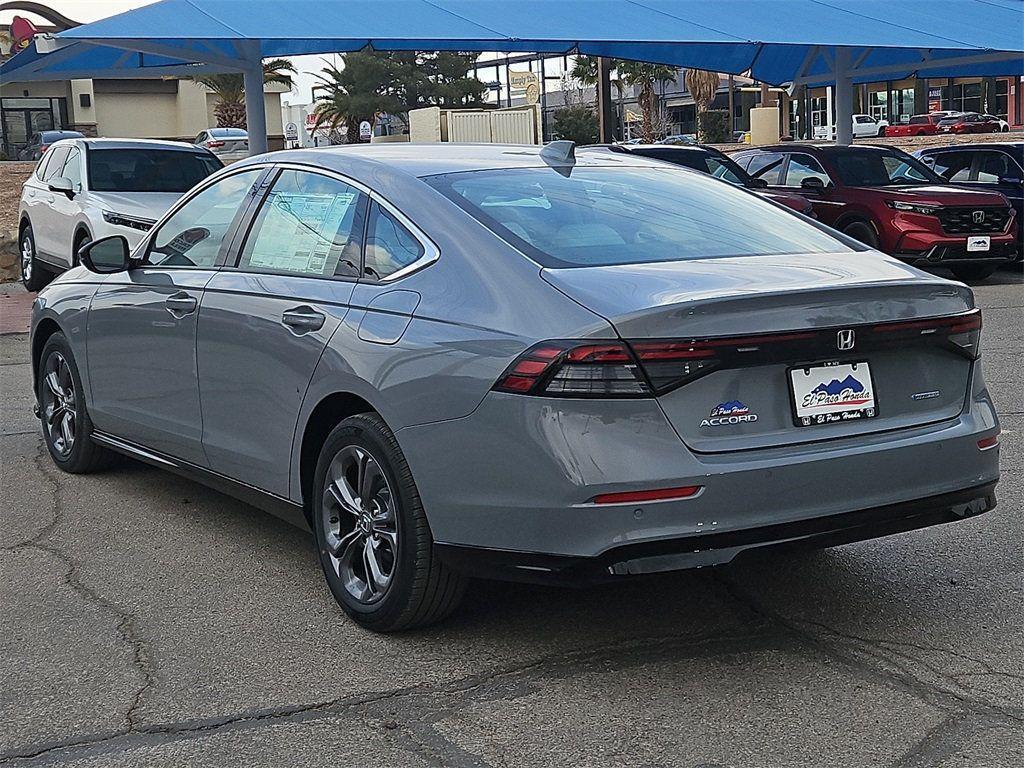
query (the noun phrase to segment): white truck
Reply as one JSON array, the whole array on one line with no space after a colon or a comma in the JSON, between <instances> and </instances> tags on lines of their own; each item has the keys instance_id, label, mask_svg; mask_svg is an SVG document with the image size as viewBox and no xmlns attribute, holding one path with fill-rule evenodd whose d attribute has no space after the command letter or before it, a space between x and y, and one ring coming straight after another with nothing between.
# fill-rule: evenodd
<instances>
[{"instance_id":1,"label":"white truck","mask_svg":"<svg viewBox=\"0 0 1024 768\"><path fill-rule=\"evenodd\" d=\"M889 124L886 119L878 119L866 114L854 114L852 120L853 137L858 138L884 136L885 129ZM832 125L823 125L814 127L813 138L817 140L835 140L836 128Z\"/></svg>"}]
</instances>

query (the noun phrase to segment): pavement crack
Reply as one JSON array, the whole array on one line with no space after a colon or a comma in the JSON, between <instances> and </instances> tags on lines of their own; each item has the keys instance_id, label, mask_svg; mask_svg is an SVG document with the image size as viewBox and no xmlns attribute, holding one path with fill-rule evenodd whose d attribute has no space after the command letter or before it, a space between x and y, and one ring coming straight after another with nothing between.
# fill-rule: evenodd
<instances>
[{"instance_id":1,"label":"pavement crack","mask_svg":"<svg viewBox=\"0 0 1024 768\"><path fill-rule=\"evenodd\" d=\"M950 654L993 670L985 662L947 649L904 643L874 641L848 633L818 622L800 621L788 618L766 607L736 584L716 572L711 575L731 597L757 616L774 623L800 642L845 665L867 679L904 692L946 713L986 717L1002 722L1024 723L1024 708L1009 708L973 696L950 675L919 659L895 648L900 645L921 650ZM928 670L945 683L924 679L916 668L920 666Z\"/></svg>"},{"instance_id":2,"label":"pavement crack","mask_svg":"<svg viewBox=\"0 0 1024 768\"><path fill-rule=\"evenodd\" d=\"M136 617L116 604L83 581L79 563L63 549L50 545L48 541L64 521L64 507L60 486L49 459L49 454L44 441L40 439L39 447L33 461L39 473L52 488L52 513L47 523L31 538L8 549L21 549L30 548L50 554L65 566L64 584L85 601L98 606L118 618L117 631L123 643L131 650L133 667L139 679L139 684L125 713L125 732L130 733L138 728L138 710L146 693L156 683L156 673L148 647L141 637Z\"/></svg>"}]
</instances>

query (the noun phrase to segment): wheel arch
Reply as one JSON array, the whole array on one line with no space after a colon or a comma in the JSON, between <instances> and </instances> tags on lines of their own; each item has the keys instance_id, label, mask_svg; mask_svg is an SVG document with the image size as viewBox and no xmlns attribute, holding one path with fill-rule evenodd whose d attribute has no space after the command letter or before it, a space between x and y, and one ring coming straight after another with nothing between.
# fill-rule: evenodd
<instances>
[{"instance_id":1,"label":"wheel arch","mask_svg":"<svg viewBox=\"0 0 1024 768\"><path fill-rule=\"evenodd\" d=\"M78 249L83 236L88 237L91 241L93 238L93 234L88 225L85 221L79 221L76 225L73 233L72 242L72 252L70 256L70 263L72 267L78 265Z\"/></svg>"},{"instance_id":2,"label":"wheel arch","mask_svg":"<svg viewBox=\"0 0 1024 768\"><path fill-rule=\"evenodd\" d=\"M38 380L39 366L42 352L47 342L55 333L64 331L56 320L50 317L44 317L38 323L33 332L31 340L31 353L33 392L38 388Z\"/></svg>"},{"instance_id":3,"label":"wheel arch","mask_svg":"<svg viewBox=\"0 0 1024 768\"><path fill-rule=\"evenodd\" d=\"M31 226L31 221L29 216L27 212L23 212L20 216L19 221L18 233L19 245L22 236L23 236L25 229Z\"/></svg>"},{"instance_id":4,"label":"wheel arch","mask_svg":"<svg viewBox=\"0 0 1024 768\"><path fill-rule=\"evenodd\" d=\"M321 447L332 429L344 419L362 413L380 413L370 402L356 394L349 392L335 392L323 397L311 411L302 429L298 458L299 464L299 497L307 520L311 525L312 499L312 484Z\"/></svg>"},{"instance_id":5,"label":"wheel arch","mask_svg":"<svg viewBox=\"0 0 1024 768\"><path fill-rule=\"evenodd\" d=\"M865 223L871 226L878 235L879 233L879 228L869 213L862 211L852 211L843 214L838 218L833 226L837 229L841 231L847 226L853 223Z\"/></svg>"}]
</instances>

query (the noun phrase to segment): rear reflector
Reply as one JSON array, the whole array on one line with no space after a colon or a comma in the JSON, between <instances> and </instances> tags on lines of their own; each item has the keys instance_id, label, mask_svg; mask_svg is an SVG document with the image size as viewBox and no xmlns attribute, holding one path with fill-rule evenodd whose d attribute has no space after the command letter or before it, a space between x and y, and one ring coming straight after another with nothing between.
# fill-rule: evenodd
<instances>
[{"instance_id":1,"label":"rear reflector","mask_svg":"<svg viewBox=\"0 0 1024 768\"><path fill-rule=\"evenodd\" d=\"M223 147L226 143L223 141L219 141L211 140L206 142L206 148L216 148Z\"/></svg>"},{"instance_id":2,"label":"rear reflector","mask_svg":"<svg viewBox=\"0 0 1024 768\"><path fill-rule=\"evenodd\" d=\"M689 498L695 495L701 490L703 486L687 486L683 487L603 494L593 497L592 504L619 504Z\"/></svg>"},{"instance_id":3,"label":"rear reflector","mask_svg":"<svg viewBox=\"0 0 1024 768\"><path fill-rule=\"evenodd\" d=\"M988 450L999 445L999 435L997 434L982 439L977 442L978 449L982 451Z\"/></svg>"}]
</instances>

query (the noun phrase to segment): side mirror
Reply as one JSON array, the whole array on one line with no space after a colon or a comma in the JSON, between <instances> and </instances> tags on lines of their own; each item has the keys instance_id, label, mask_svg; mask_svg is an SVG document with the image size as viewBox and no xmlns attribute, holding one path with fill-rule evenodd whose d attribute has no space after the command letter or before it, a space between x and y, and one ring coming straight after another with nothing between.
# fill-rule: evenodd
<instances>
[{"instance_id":1,"label":"side mirror","mask_svg":"<svg viewBox=\"0 0 1024 768\"><path fill-rule=\"evenodd\" d=\"M818 191L820 192L825 190L826 185L819 177L806 177L801 180L800 186L804 189Z\"/></svg>"},{"instance_id":2,"label":"side mirror","mask_svg":"<svg viewBox=\"0 0 1024 768\"><path fill-rule=\"evenodd\" d=\"M123 235L113 235L88 243L78 252L82 264L91 271L100 274L110 274L126 270L129 265L130 248L126 239Z\"/></svg>"},{"instance_id":3,"label":"side mirror","mask_svg":"<svg viewBox=\"0 0 1024 768\"><path fill-rule=\"evenodd\" d=\"M1000 176L997 183L1008 185L1019 185L1024 184L1024 179L1016 176Z\"/></svg>"},{"instance_id":4,"label":"side mirror","mask_svg":"<svg viewBox=\"0 0 1024 768\"><path fill-rule=\"evenodd\" d=\"M769 185L765 179L758 177L751 177L750 184L751 188L764 189L768 188Z\"/></svg>"},{"instance_id":5,"label":"side mirror","mask_svg":"<svg viewBox=\"0 0 1024 768\"><path fill-rule=\"evenodd\" d=\"M48 187L51 192L60 193L65 194L69 199L73 199L76 194L73 183L70 179L63 177L59 177L51 180Z\"/></svg>"}]
</instances>

